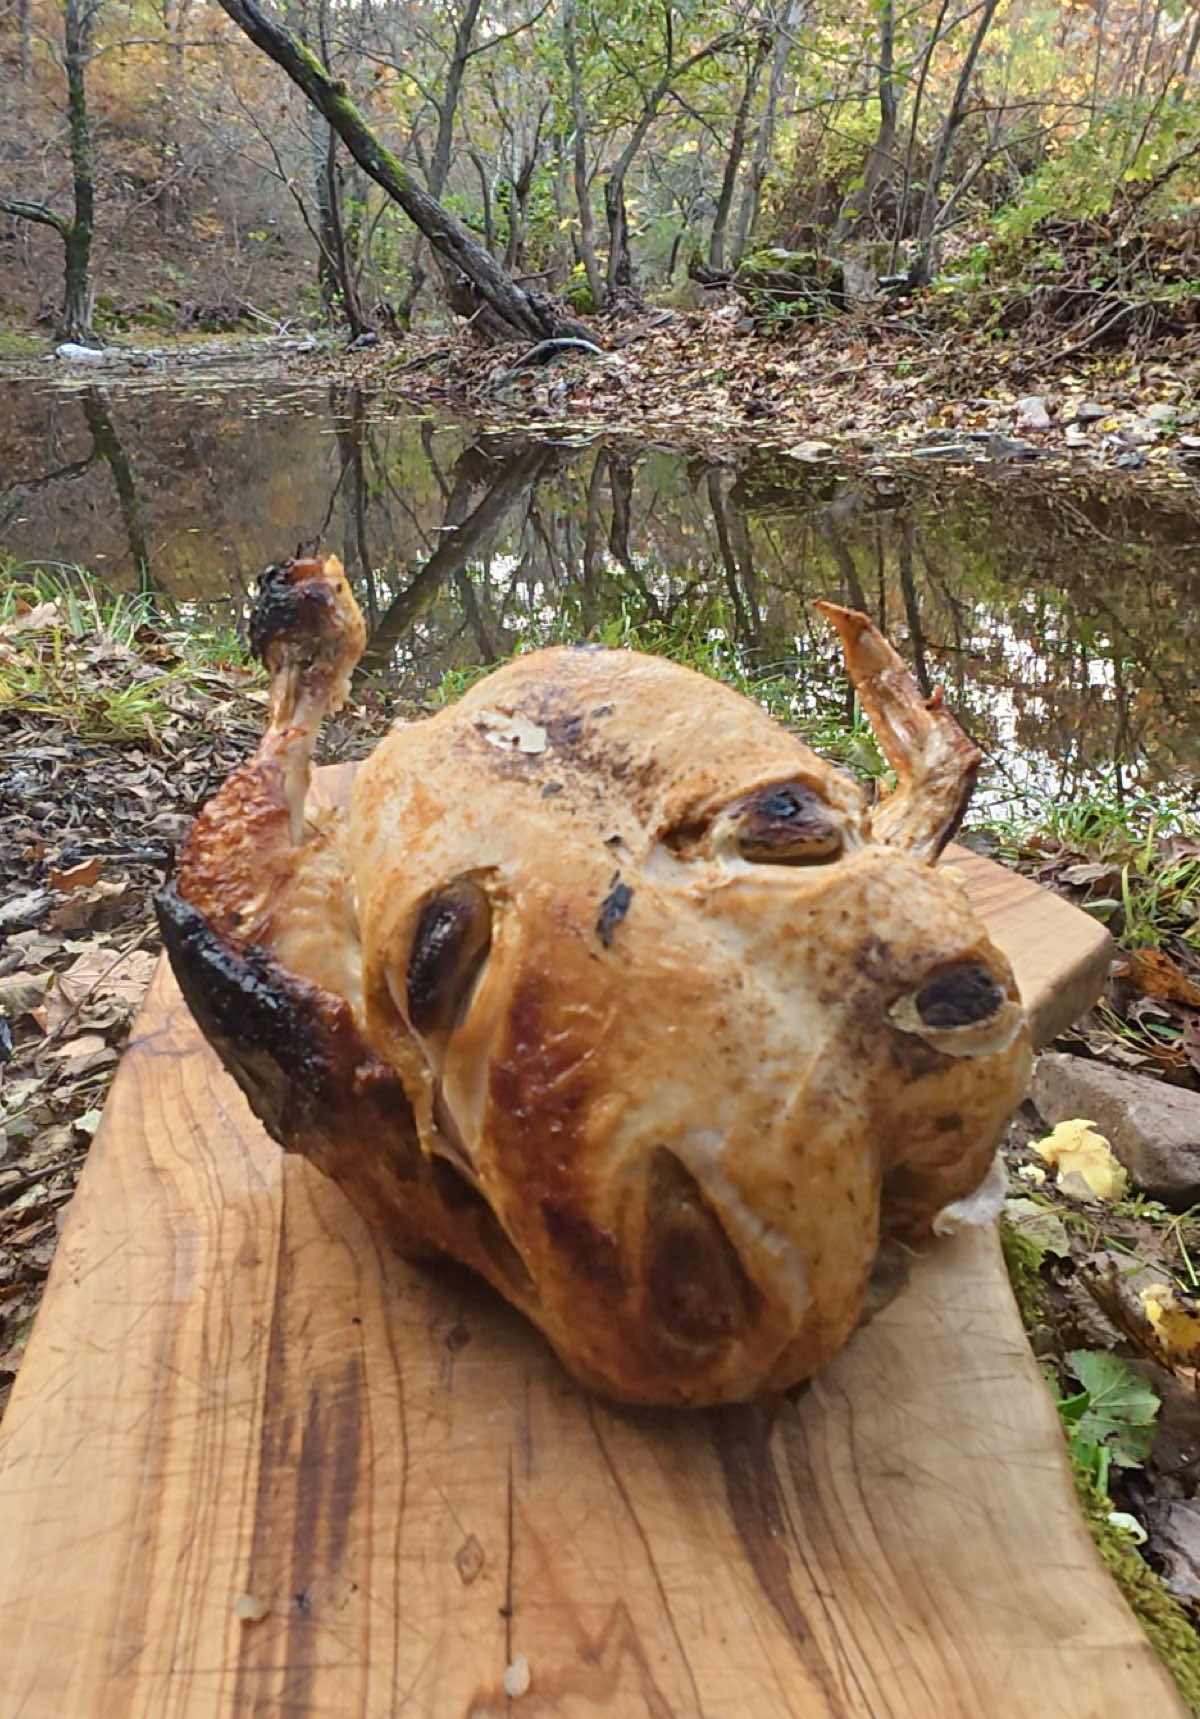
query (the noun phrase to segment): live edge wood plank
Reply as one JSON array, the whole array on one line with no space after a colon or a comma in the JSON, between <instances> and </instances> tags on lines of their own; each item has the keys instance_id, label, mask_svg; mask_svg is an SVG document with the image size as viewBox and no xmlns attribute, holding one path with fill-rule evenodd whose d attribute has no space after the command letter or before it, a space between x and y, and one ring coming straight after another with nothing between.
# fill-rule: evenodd
<instances>
[{"instance_id":1,"label":"live edge wood plank","mask_svg":"<svg viewBox=\"0 0 1200 1719\"><path fill-rule=\"evenodd\" d=\"M168 974L160 970L111 1096L0 1437L0 1719L500 1719L851 1719L1168 1719L1183 1712L1168 1678L1099 1563L1076 1508L1055 1414L1023 1338L991 1233L957 1237L918 1262L908 1289L807 1390L774 1405L684 1416L615 1410L580 1392L518 1317L462 1277L413 1269L380 1248L334 1189L269 1143L199 1037ZM515 1702L503 1693L504 1666L525 1656L532 1686ZM238 1621L239 1594L266 1605L260 1621Z\"/></svg>"}]
</instances>

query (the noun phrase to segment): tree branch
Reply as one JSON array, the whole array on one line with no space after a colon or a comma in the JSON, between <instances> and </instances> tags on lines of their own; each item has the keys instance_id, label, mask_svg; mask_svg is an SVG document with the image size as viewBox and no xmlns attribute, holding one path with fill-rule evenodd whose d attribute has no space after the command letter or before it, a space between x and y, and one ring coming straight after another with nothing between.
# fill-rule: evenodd
<instances>
[{"instance_id":1,"label":"tree branch","mask_svg":"<svg viewBox=\"0 0 1200 1719\"><path fill-rule=\"evenodd\" d=\"M65 218L43 204L0 196L0 212L6 213L13 217L54 228L64 240L68 235L71 223Z\"/></svg>"},{"instance_id":2,"label":"tree branch","mask_svg":"<svg viewBox=\"0 0 1200 1719\"><path fill-rule=\"evenodd\" d=\"M254 0L218 0L222 8L252 42L280 66L335 130L359 165L396 201L427 239L449 275L449 280L470 283L476 305L491 313L480 319L482 326L510 337L542 338L564 334L588 337L589 332L554 302L513 282L477 238L430 194L369 129L346 92L344 83L329 76L317 57L292 34L269 17Z\"/></svg>"}]
</instances>

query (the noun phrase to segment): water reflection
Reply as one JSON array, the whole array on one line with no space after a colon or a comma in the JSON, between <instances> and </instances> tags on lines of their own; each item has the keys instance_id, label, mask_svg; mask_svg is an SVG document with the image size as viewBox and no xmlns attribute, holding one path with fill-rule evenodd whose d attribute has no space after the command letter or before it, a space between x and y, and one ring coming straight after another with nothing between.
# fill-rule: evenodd
<instances>
[{"instance_id":1,"label":"water reflection","mask_svg":"<svg viewBox=\"0 0 1200 1719\"><path fill-rule=\"evenodd\" d=\"M702 654L723 641L747 670L794 674L797 716L848 701L832 641L810 610L813 596L833 593L869 611L901 645L926 690L940 682L991 759L990 791L1074 795L1101 777L1120 791L1134 784L1172 792L1200 775L1200 712L1193 697L1200 608L1200 505L1190 489L1168 499L1094 494L1037 474L978 477L815 472L783 460L732 470L666 452L470 437L461 427L381 418L358 392L248 391L205 398L89 387L70 396L8 383L0 435L0 547L23 560L88 564L113 580L242 610L254 575L266 561L318 541L340 552L360 592L371 635L361 674L387 674L402 694L419 699L449 671L498 660L528 640L653 637Z\"/></svg>"}]
</instances>

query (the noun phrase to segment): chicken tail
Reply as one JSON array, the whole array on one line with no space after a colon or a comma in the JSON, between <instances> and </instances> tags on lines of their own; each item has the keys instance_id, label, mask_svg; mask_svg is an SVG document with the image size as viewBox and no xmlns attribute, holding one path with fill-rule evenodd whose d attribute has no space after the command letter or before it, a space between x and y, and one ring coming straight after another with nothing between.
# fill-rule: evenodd
<instances>
[{"instance_id":1,"label":"chicken tail","mask_svg":"<svg viewBox=\"0 0 1200 1719\"><path fill-rule=\"evenodd\" d=\"M925 700L902 659L865 614L822 599L814 605L837 629L850 677L874 734L897 779L897 788L874 809L871 827L876 840L912 853L915 857L932 863L951 839L963 817L977 778L981 755L946 708L941 687Z\"/></svg>"}]
</instances>

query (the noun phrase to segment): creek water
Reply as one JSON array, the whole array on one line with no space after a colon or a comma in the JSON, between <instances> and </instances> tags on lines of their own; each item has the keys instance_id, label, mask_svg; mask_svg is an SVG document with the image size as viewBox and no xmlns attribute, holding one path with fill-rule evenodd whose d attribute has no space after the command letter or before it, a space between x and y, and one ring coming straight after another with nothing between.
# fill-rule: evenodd
<instances>
[{"instance_id":1,"label":"creek water","mask_svg":"<svg viewBox=\"0 0 1200 1719\"><path fill-rule=\"evenodd\" d=\"M956 473L802 467L784 457L725 465L662 450L470 433L461 423L388 414L358 391L238 374L171 382L148 377L57 386L29 376L0 381L0 551L18 563L87 567L118 589L139 585L242 621L255 576L265 563L318 543L342 555L369 620L369 665L405 697L420 698L455 671L502 658L526 642L585 638L662 644L687 657L787 678L798 718L852 710L835 648L811 601L826 594L869 610L930 688L939 683L987 757L983 800L1031 810L1098 791L1109 798L1135 794L1194 813L1200 779L1200 487L1155 494L1017 467Z\"/></svg>"}]
</instances>

